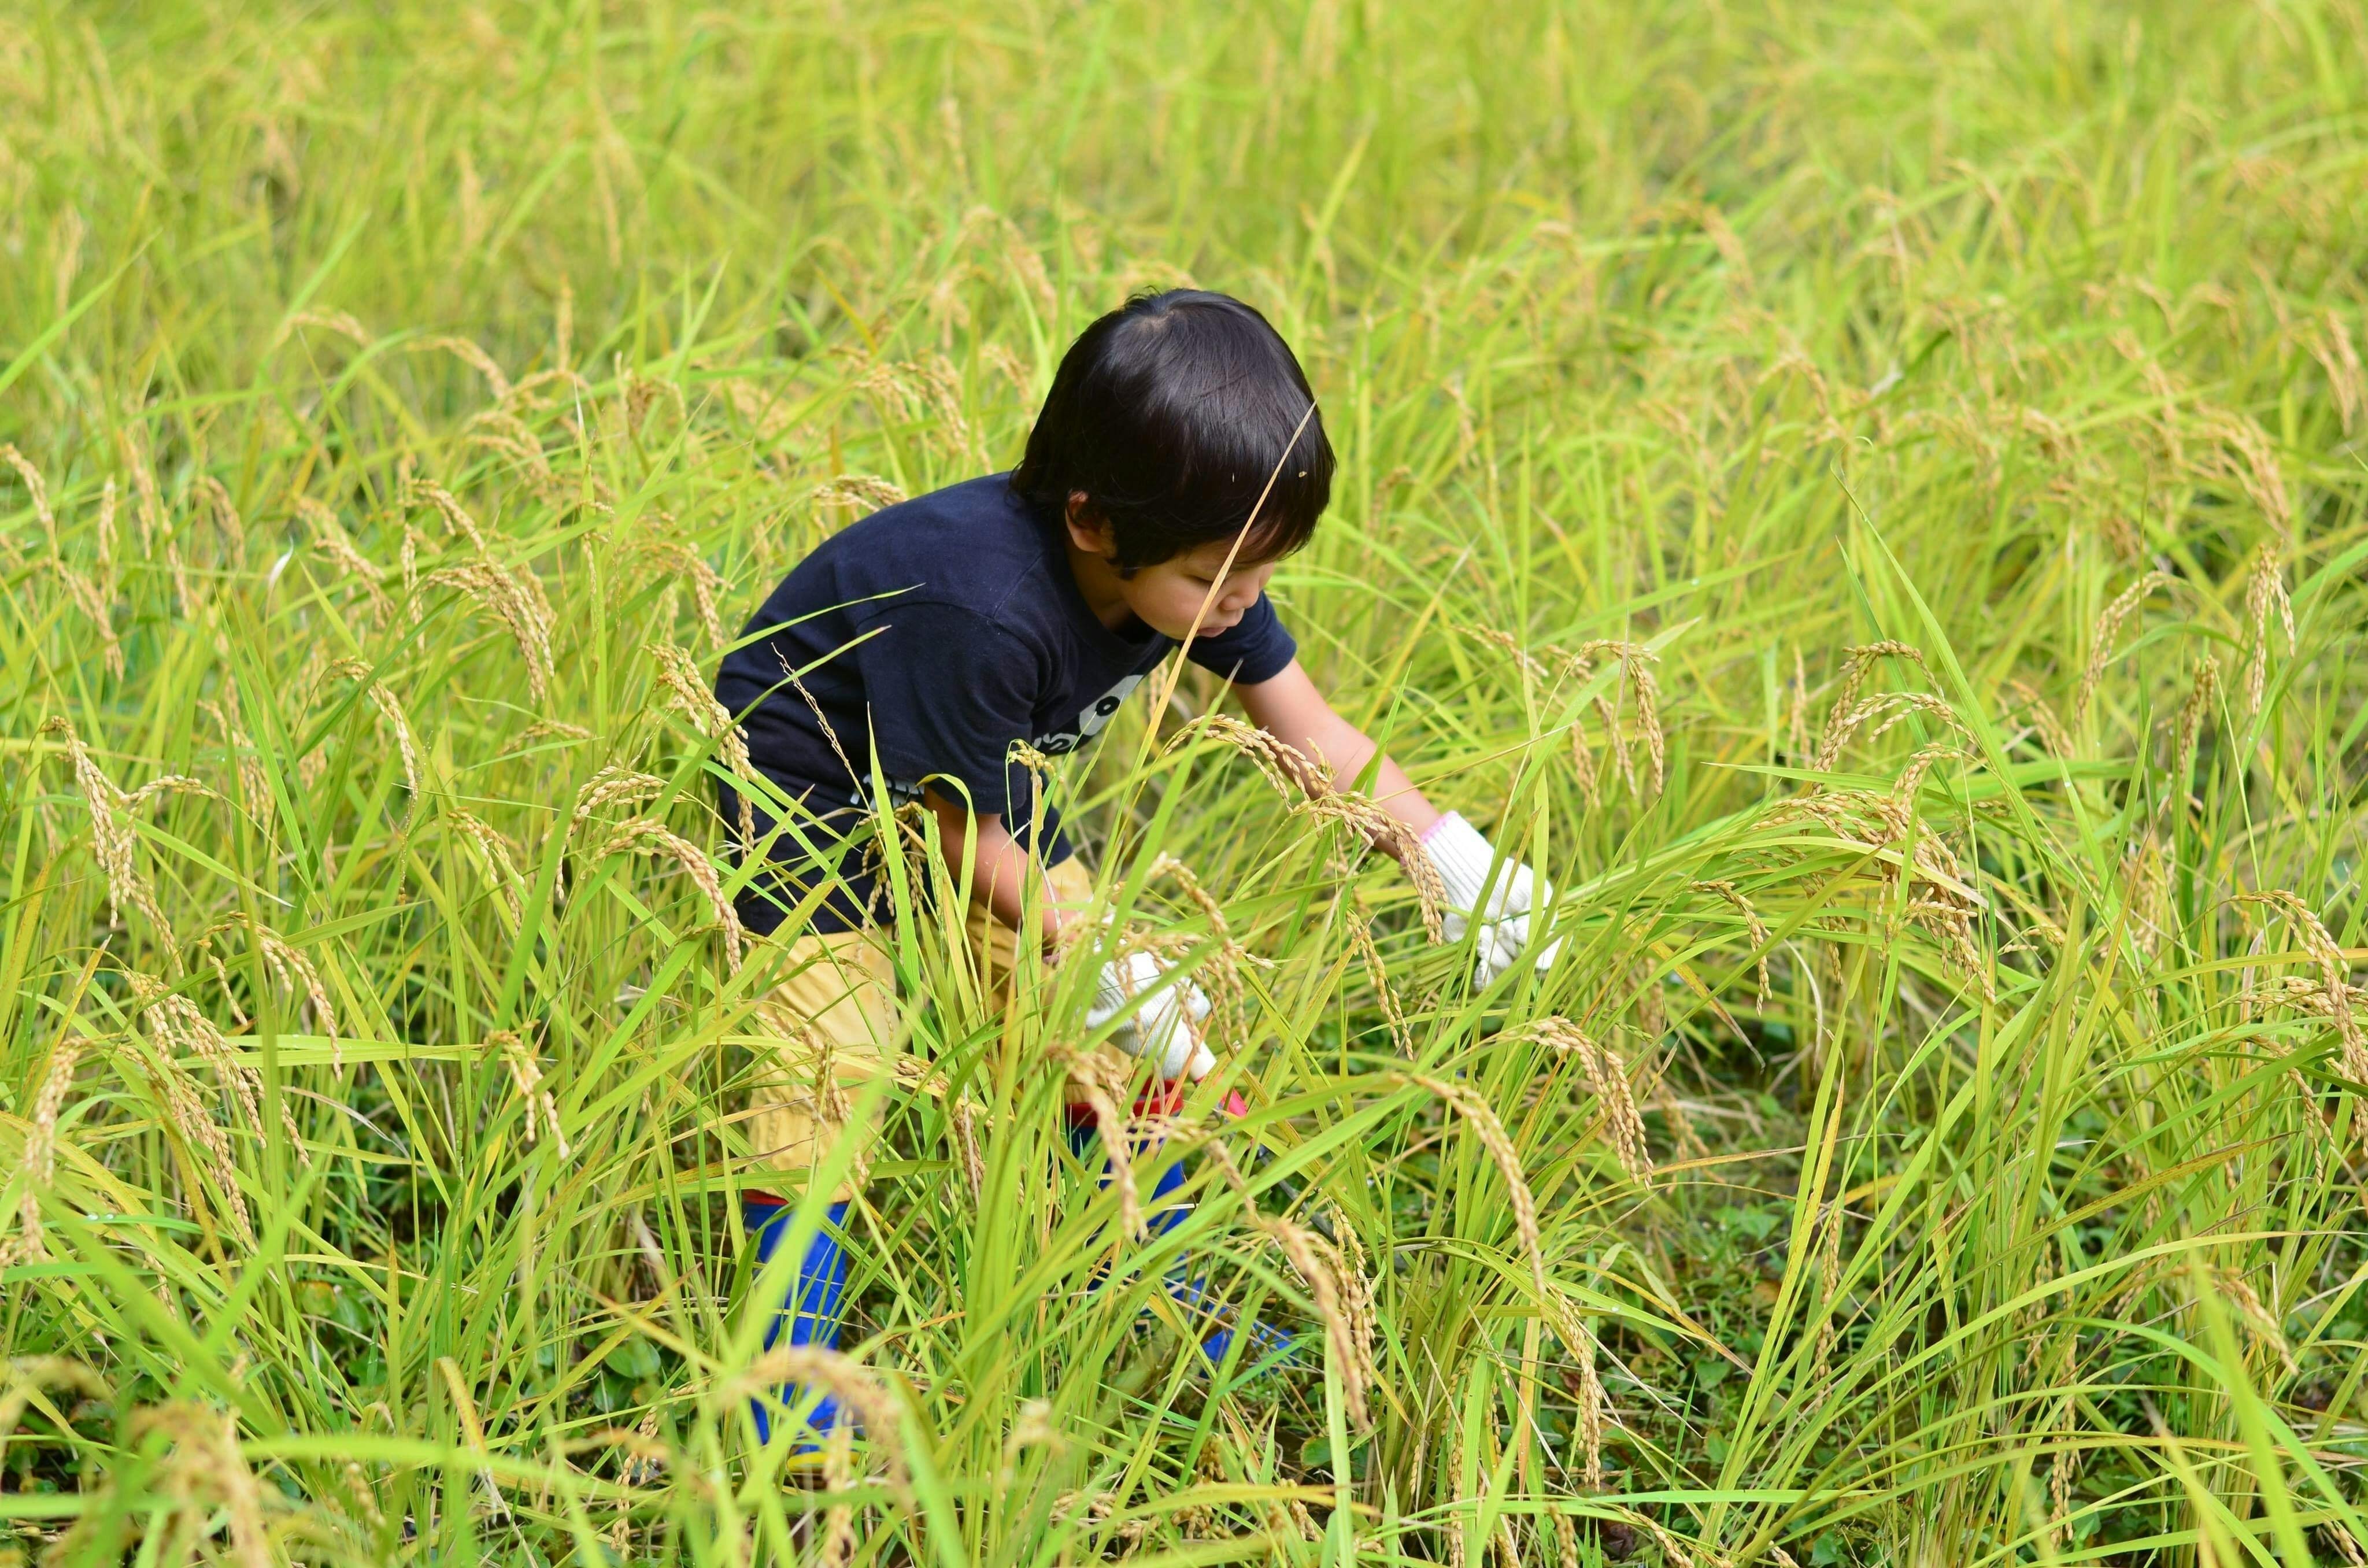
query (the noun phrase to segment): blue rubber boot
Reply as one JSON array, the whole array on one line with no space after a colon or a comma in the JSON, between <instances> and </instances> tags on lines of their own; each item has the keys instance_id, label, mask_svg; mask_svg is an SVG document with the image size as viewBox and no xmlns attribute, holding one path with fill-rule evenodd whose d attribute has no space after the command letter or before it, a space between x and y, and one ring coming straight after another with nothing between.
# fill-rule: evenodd
<instances>
[{"instance_id":1,"label":"blue rubber boot","mask_svg":"<svg viewBox=\"0 0 2368 1568\"><path fill-rule=\"evenodd\" d=\"M781 1343L837 1349L848 1276L847 1261L838 1235L848 1206L841 1201L827 1207L825 1226L814 1235L765 1335L764 1347L769 1349ZM791 1227L795 1207L777 1200L744 1198L743 1221L755 1242L757 1266L760 1270L777 1253ZM819 1450L819 1435L827 1433L841 1418L837 1400L825 1394L802 1423L810 1430L795 1446L800 1453ZM766 1399L750 1402L760 1442L769 1440L772 1415ZM805 1392L793 1383L780 1389L780 1403L795 1407Z\"/></svg>"},{"instance_id":2,"label":"blue rubber boot","mask_svg":"<svg viewBox=\"0 0 2368 1568\"><path fill-rule=\"evenodd\" d=\"M1292 1335L1253 1319L1239 1329L1220 1325L1201 1340L1203 1352L1212 1368L1223 1364L1237 1331L1247 1335L1244 1366L1287 1362L1292 1347ZM1205 1278L1193 1275L1190 1260L1186 1257L1170 1271L1166 1281L1167 1292L1197 1321L1223 1323L1237 1313L1209 1291ZM1153 1236L1164 1236L1189 1214L1190 1206L1168 1202L1189 1176L1187 1162L1179 1158L1164 1168L1146 1200L1147 1226ZM1071 1149L1081 1157L1098 1133L1090 1125L1071 1130ZM1156 1145L1138 1152L1139 1160L1157 1156ZM1100 1180L1106 1187L1110 1177L1106 1161Z\"/></svg>"}]
</instances>

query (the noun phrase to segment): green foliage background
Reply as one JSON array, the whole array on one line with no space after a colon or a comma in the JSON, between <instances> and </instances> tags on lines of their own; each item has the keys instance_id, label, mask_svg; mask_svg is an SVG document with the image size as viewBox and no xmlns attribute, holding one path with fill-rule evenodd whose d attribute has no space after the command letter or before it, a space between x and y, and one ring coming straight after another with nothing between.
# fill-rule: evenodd
<instances>
[{"instance_id":1,"label":"green foliage background","mask_svg":"<svg viewBox=\"0 0 2368 1568\"><path fill-rule=\"evenodd\" d=\"M2363 1326L2360 869L2368 14L2356 0L2228 5L1128 3L1069 6L42 6L0 11L0 877L2 1517L27 1560L1135 1562L2361 1562ZM1302 353L1345 463L1333 517L1275 588L1315 674L1417 776L1554 879L1566 939L1553 970L1475 992L1401 879L1228 744L1194 678L1064 779L1128 920L1187 936L1226 1009L1224 1069L1168 1134L1197 1155L1184 1224L1140 1242L1062 1135L1059 1060L1080 1040L1078 971L1031 976L1000 1014L917 900L929 846L900 824L898 951L929 1074L872 1096L893 1131L850 1230L865 1439L828 1467L755 1445L742 1413L762 1328L731 1201L769 960L723 920L729 732L695 697L727 637L804 548L882 500L1009 464L1064 344L1133 287L1190 279L1258 303ZM1188 1254L1232 1303L1300 1330L1296 1368L1206 1371L1160 1280Z\"/></svg>"}]
</instances>

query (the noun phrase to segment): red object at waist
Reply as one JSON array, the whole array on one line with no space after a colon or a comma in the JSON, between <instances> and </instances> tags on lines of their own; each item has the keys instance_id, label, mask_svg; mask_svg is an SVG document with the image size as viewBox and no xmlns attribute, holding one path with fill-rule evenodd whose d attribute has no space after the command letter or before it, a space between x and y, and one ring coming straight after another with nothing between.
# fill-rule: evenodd
<instances>
[{"instance_id":1,"label":"red object at waist","mask_svg":"<svg viewBox=\"0 0 2368 1568\"><path fill-rule=\"evenodd\" d=\"M1168 1080L1144 1091L1134 1101L1132 1113L1137 1117L1177 1114L1181 1111L1190 1086L1186 1080ZM1072 1103L1064 1107L1068 1123L1072 1129L1093 1127L1097 1119L1091 1105ZM1226 1116L1237 1118L1247 1115L1247 1102L1238 1091L1228 1091L1222 1108Z\"/></svg>"}]
</instances>

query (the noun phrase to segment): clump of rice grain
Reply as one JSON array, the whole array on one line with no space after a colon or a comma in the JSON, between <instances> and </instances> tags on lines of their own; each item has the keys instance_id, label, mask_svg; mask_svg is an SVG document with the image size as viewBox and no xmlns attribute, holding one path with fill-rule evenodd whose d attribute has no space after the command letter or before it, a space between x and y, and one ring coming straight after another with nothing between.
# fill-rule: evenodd
<instances>
[{"instance_id":1,"label":"clump of rice grain","mask_svg":"<svg viewBox=\"0 0 2368 1568\"><path fill-rule=\"evenodd\" d=\"M105 666L120 679L125 672L124 654L113 624L109 574L115 500L114 482L108 480L103 492L97 528L100 575L96 580L65 562L55 518L40 471L12 444L0 444L0 460L15 470L26 489L48 545L50 571L99 636Z\"/></svg>"},{"instance_id":2,"label":"clump of rice grain","mask_svg":"<svg viewBox=\"0 0 2368 1568\"><path fill-rule=\"evenodd\" d=\"M262 1108L265 1087L260 1071L244 1062L218 1028L189 998L154 978L135 971L127 971L133 995L140 1001L152 1039L174 1059L190 1058L211 1066L224 1087L231 1091L252 1134L259 1140L266 1136ZM304 1143L283 1098L280 1108L281 1127L288 1142L307 1166L313 1165L313 1154Z\"/></svg>"},{"instance_id":3,"label":"clump of rice grain","mask_svg":"<svg viewBox=\"0 0 2368 1568\"><path fill-rule=\"evenodd\" d=\"M1642 1119L1624 1064L1611 1049L1593 1039L1567 1019L1554 1016L1530 1026L1524 1033L1559 1053L1575 1056L1602 1111L1610 1141L1628 1175L1641 1185L1649 1187L1654 1171Z\"/></svg>"},{"instance_id":4,"label":"clump of rice grain","mask_svg":"<svg viewBox=\"0 0 2368 1568\"><path fill-rule=\"evenodd\" d=\"M641 541L636 553L689 586L697 614L709 649L720 649L725 642L718 598L727 585L720 574L691 546L662 530L673 521L666 514L652 517L650 529ZM670 607L667 619L672 620L674 613Z\"/></svg>"},{"instance_id":5,"label":"clump of rice grain","mask_svg":"<svg viewBox=\"0 0 2368 1568\"><path fill-rule=\"evenodd\" d=\"M313 497L298 497L293 507L296 516L305 523L313 535L314 550L339 570L345 579L361 585L372 619L382 620L392 616L393 605L383 589L386 571L366 557L330 508Z\"/></svg>"},{"instance_id":6,"label":"clump of rice grain","mask_svg":"<svg viewBox=\"0 0 2368 1568\"><path fill-rule=\"evenodd\" d=\"M422 793L422 775L417 746L408 718L392 691L377 677L373 667L357 659L342 659L331 665L329 673L361 684L368 699L394 736L407 791L415 811Z\"/></svg>"},{"instance_id":7,"label":"clump of rice grain","mask_svg":"<svg viewBox=\"0 0 2368 1568\"><path fill-rule=\"evenodd\" d=\"M476 852L516 930L522 923L526 883L509 840L488 823L468 812L455 808L446 812L446 821Z\"/></svg>"},{"instance_id":8,"label":"clump of rice grain","mask_svg":"<svg viewBox=\"0 0 2368 1568\"><path fill-rule=\"evenodd\" d=\"M630 853L652 855L674 860L702 894L724 939L730 971L736 973L744 960L746 934L732 901L723 891L718 872L704 852L657 821L639 817L623 824L595 854L598 858Z\"/></svg>"},{"instance_id":9,"label":"clump of rice grain","mask_svg":"<svg viewBox=\"0 0 2368 1568\"><path fill-rule=\"evenodd\" d=\"M2313 909L2290 891L2272 890L2237 895L2237 903L2270 906L2284 914L2319 972L2316 1010L2327 1017L2336 1028L2344 1075L2354 1082L2368 1082L2368 1039L2355 1015L2351 1001L2356 990L2348 983L2349 959Z\"/></svg>"},{"instance_id":10,"label":"clump of rice grain","mask_svg":"<svg viewBox=\"0 0 2368 1568\"><path fill-rule=\"evenodd\" d=\"M1226 715L1212 713L1194 721L1168 743L1168 750L1197 735L1216 739L1249 757L1294 813L1320 822L1338 823L1396 857L1417 890L1425 930L1433 943L1443 942L1446 893L1439 871L1416 835L1369 796L1335 787L1331 769L1262 730Z\"/></svg>"},{"instance_id":11,"label":"clump of rice grain","mask_svg":"<svg viewBox=\"0 0 2368 1568\"><path fill-rule=\"evenodd\" d=\"M486 351L472 340L459 335L443 335L418 339L404 346L408 352L418 354L442 352L450 354L483 376L496 401L506 400L513 390L507 377Z\"/></svg>"},{"instance_id":12,"label":"clump of rice grain","mask_svg":"<svg viewBox=\"0 0 2368 1568\"><path fill-rule=\"evenodd\" d=\"M19 1201L19 1231L17 1236L0 1243L0 1267L48 1258L39 1196L54 1181L58 1120L82 1051L81 1037L63 1031L33 1105L23 1151L23 1187ZM14 1413L0 1424L0 1438L14 1429Z\"/></svg>"},{"instance_id":13,"label":"clump of rice grain","mask_svg":"<svg viewBox=\"0 0 2368 1568\"><path fill-rule=\"evenodd\" d=\"M570 830L580 826L592 813L606 808L620 805L637 807L663 794L668 787L666 780L619 764L600 768L576 793L569 820Z\"/></svg>"},{"instance_id":14,"label":"clump of rice grain","mask_svg":"<svg viewBox=\"0 0 2368 1568\"><path fill-rule=\"evenodd\" d=\"M565 1136L552 1094L545 1085L536 1052L517 1031L500 1030L486 1037L485 1048L498 1056L507 1069L525 1109L526 1139L529 1145L536 1142L541 1132L547 1130L556 1155L562 1162L571 1157L571 1147Z\"/></svg>"},{"instance_id":15,"label":"clump of rice grain","mask_svg":"<svg viewBox=\"0 0 2368 1568\"><path fill-rule=\"evenodd\" d=\"M1661 697L1653 668L1658 655L1641 643L1616 640L1595 640L1582 643L1575 653L1550 647L1547 652L1559 659L1573 680L1582 684L1592 678L1599 660L1609 657L1621 670L1632 719L1623 723L1622 710L1602 693L1593 700L1596 711L1612 747L1619 774L1634 796L1656 801L1666 787L1666 738L1660 715ZM1572 757L1583 791L1591 804L1596 798L1594 758L1581 722L1574 718L1571 729ZM1640 787L1633 754L1640 744L1649 763L1650 790Z\"/></svg>"},{"instance_id":16,"label":"clump of rice grain","mask_svg":"<svg viewBox=\"0 0 2368 1568\"><path fill-rule=\"evenodd\" d=\"M2268 623L2273 608L2278 616L2290 659L2297 650L2297 634L2290 596L2285 588L2283 570L2274 543L2265 540L2256 552L2248 586L2247 613L2249 628L2249 649L2245 679L2246 711L2248 717L2260 713L2265 694L2271 641Z\"/></svg>"},{"instance_id":17,"label":"clump of rice grain","mask_svg":"<svg viewBox=\"0 0 2368 1568\"><path fill-rule=\"evenodd\" d=\"M2202 807L2192 792L2194 772L2203 731L2211 721L2213 707L2221 687L2218 662L2207 654L2198 659L2190 693L2179 713L2175 729L2173 773L2159 807L2167 811L2174 801L2183 806Z\"/></svg>"},{"instance_id":18,"label":"clump of rice grain","mask_svg":"<svg viewBox=\"0 0 2368 1568\"><path fill-rule=\"evenodd\" d=\"M219 937L231 930L244 930L255 945L268 974L286 992L292 1003L300 998L310 1008L313 1026L332 1042L332 1070L342 1069L341 1040L337 1016L318 970L308 955L276 931L240 910L213 922L192 947L192 953L202 953L214 971L234 1018L243 1027L250 1022L236 1005L227 968L221 956Z\"/></svg>"},{"instance_id":19,"label":"clump of rice grain","mask_svg":"<svg viewBox=\"0 0 2368 1568\"><path fill-rule=\"evenodd\" d=\"M1283 1216L1262 1214L1240 1169L1221 1144L1212 1142L1206 1147L1207 1157L1221 1170L1240 1199L1248 1221L1275 1244L1307 1284L1325 1329L1332 1364L1341 1379L1343 1400L1349 1419L1360 1431L1372 1430L1368 1392L1376 1380L1370 1288L1346 1249L1356 1244L1342 1214L1334 1210L1334 1228L1346 1241L1337 1244Z\"/></svg>"},{"instance_id":20,"label":"clump of rice grain","mask_svg":"<svg viewBox=\"0 0 2368 1568\"><path fill-rule=\"evenodd\" d=\"M1770 929L1752 905L1730 880L1698 881L1692 884L1694 891L1712 894L1725 901L1739 914L1744 921L1755 955L1756 1003L1762 1009L1767 1008L1770 994L1768 958L1771 941Z\"/></svg>"},{"instance_id":21,"label":"clump of rice grain","mask_svg":"<svg viewBox=\"0 0 2368 1568\"><path fill-rule=\"evenodd\" d=\"M1133 1094L1133 1068L1111 1052L1062 1046L1053 1051L1056 1063L1066 1071L1069 1090L1089 1108L1097 1127L1109 1174L1109 1183L1118 1199L1121 1233L1126 1240L1140 1240L1148 1233L1139 1187L1133 1168L1134 1133L1128 1119L1120 1112L1118 1096Z\"/></svg>"},{"instance_id":22,"label":"clump of rice grain","mask_svg":"<svg viewBox=\"0 0 2368 1568\"><path fill-rule=\"evenodd\" d=\"M485 557L428 574L421 581L422 587L450 587L469 597L509 632L526 664L530 695L538 705L547 700L552 672L550 612L538 595L517 575Z\"/></svg>"},{"instance_id":23,"label":"clump of rice grain","mask_svg":"<svg viewBox=\"0 0 2368 1568\"><path fill-rule=\"evenodd\" d=\"M265 1494L245 1459L238 1438L235 1415L190 1400L141 1409L132 1417L130 1429L134 1440L161 1432L173 1445L161 1464L155 1491L171 1502L165 1535L181 1542L206 1538L215 1528L216 1509L227 1522L232 1559L242 1568L272 1568L275 1560L265 1514Z\"/></svg>"},{"instance_id":24,"label":"clump of rice grain","mask_svg":"<svg viewBox=\"0 0 2368 1568\"><path fill-rule=\"evenodd\" d=\"M734 792L738 803L738 824L743 846L754 846L757 838L750 791L762 787L746 744L746 734L700 676L696 666L688 653L668 643L654 642L644 648L657 666L657 681L669 708L683 714L694 729L716 748L717 755L740 785Z\"/></svg>"},{"instance_id":25,"label":"clump of rice grain","mask_svg":"<svg viewBox=\"0 0 2368 1568\"><path fill-rule=\"evenodd\" d=\"M2069 759L2076 751L2070 733L2052 706L2029 683L2014 678L2007 683L2006 689L2015 699L2017 707L2028 713L2031 729L2051 754L2060 758Z\"/></svg>"},{"instance_id":26,"label":"clump of rice grain","mask_svg":"<svg viewBox=\"0 0 2368 1568\"><path fill-rule=\"evenodd\" d=\"M901 503L908 498L905 491L889 480L870 474L844 474L816 485L810 494L810 500L815 506L840 506L854 510L860 516Z\"/></svg>"},{"instance_id":27,"label":"clump of rice grain","mask_svg":"<svg viewBox=\"0 0 2368 1568\"><path fill-rule=\"evenodd\" d=\"M899 1408L886 1385L848 1355L815 1345L777 1345L743 1369L715 1380L705 1402L718 1414L740 1408L748 1398L774 1396L782 1385L794 1385L804 1391L822 1391L836 1398L842 1409L856 1413L856 1425L872 1439L886 1468L889 1483L900 1492L905 1488L907 1471L902 1448L892 1438L900 1431Z\"/></svg>"},{"instance_id":28,"label":"clump of rice grain","mask_svg":"<svg viewBox=\"0 0 2368 1568\"><path fill-rule=\"evenodd\" d=\"M129 905L145 917L176 971L181 960L176 937L137 864L137 835L131 825L131 814L145 801L175 793L213 794L199 781L176 775L163 776L129 793L119 789L91 756L68 720L55 716L43 724L40 733L62 735L92 823L94 851L107 881L111 917L120 920L120 910Z\"/></svg>"},{"instance_id":29,"label":"clump of rice grain","mask_svg":"<svg viewBox=\"0 0 2368 1568\"><path fill-rule=\"evenodd\" d=\"M1876 665L1894 658L1923 669L1925 661L1919 650L1908 643L1894 639L1847 648L1837 691L1828 707L1828 723L1856 709L1868 676ZM1822 756L1836 749L1828 738L1821 741L1816 752Z\"/></svg>"},{"instance_id":30,"label":"clump of rice grain","mask_svg":"<svg viewBox=\"0 0 2368 1568\"><path fill-rule=\"evenodd\" d=\"M52 558L58 553L59 542L56 520L49 500L45 481L39 470L14 444L0 444L0 460L16 471L27 491L38 521L41 524Z\"/></svg>"},{"instance_id":31,"label":"clump of rice grain","mask_svg":"<svg viewBox=\"0 0 2368 1568\"><path fill-rule=\"evenodd\" d=\"M2076 691L2070 717L2076 726L2085 719L2105 670L2112 661L2115 642L2123 626L2154 590L2170 585L2176 581L2161 572L2150 572L2140 577L2108 604L2100 616L2092 635L2090 653Z\"/></svg>"}]
</instances>

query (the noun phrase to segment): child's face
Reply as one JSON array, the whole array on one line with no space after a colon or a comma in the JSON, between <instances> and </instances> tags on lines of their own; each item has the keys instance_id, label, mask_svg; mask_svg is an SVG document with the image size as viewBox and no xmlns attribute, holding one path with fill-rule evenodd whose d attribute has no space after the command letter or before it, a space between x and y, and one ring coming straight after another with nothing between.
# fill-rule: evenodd
<instances>
[{"instance_id":1,"label":"child's face","mask_svg":"<svg viewBox=\"0 0 2368 1568\"><path fill-rule=\"evenodd\" d=\"M1107 562L1115 548L1110 527L1073 508L1068 523L1073 544L1095 569L1088 597L1115 596L1144 624L1176 641L1212 638L1233 628L1256 602L1274 573L1277 562L1234 561L1231 572L1223 572L1234 541L1220 539L1122 577Z\"/></svg>"},{"instance_id":2,"label":"child's face","mask_svg":"<svg viewBox=\"0 0 2368 1568\"><path fill-rule=\"evenodd\" d=\"M1232 629L1256 602L1275 571L1275 562L1247 564L1237 560L1219 581L1233 542L1220 540L1117 580L1118 589L1140 620L1175 640L1212 638Z\"/></svg>"}]
</instances>

